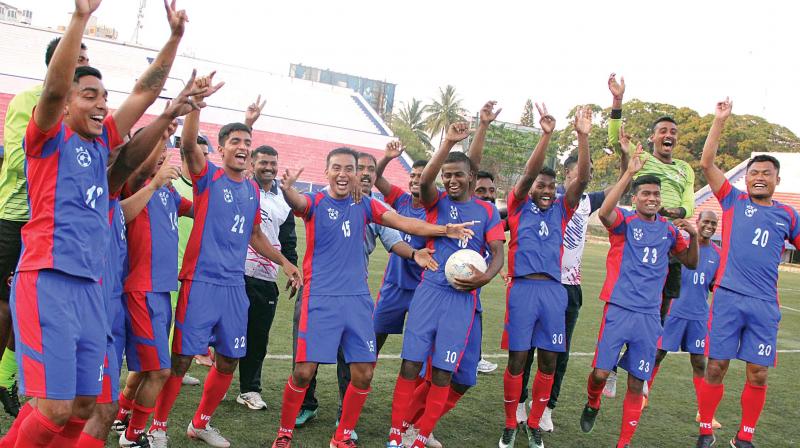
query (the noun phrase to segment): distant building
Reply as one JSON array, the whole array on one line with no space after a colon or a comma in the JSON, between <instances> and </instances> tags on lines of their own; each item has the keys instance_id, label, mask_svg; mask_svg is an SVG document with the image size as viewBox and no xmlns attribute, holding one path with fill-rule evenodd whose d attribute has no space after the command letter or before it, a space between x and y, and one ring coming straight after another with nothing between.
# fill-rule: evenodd
<instances>
[{"instance_id":1,"label":"distant building","mask_svg":"<svg viewBox=\"0 0 800 448\"><path fill-rule=\"evenodd\" d=\"M94 37L112 40L117 40L118 36L118 32L115 28L97 23L97 17L91 16L83 34L86 36ZM65 32L66 28L64 25L59 25L56 29L60 32Z\"/></svg>"},{"instance_id":2,"label":"distant building","mask_svg":"<svg viewBox=\"0 0 800 448\"><path fill-rule=\"evenodd\" d=\"M32 24L32 11L19 9L6 3L0 2L0 21L28 25Z\"/></svg>"}]
</instances>

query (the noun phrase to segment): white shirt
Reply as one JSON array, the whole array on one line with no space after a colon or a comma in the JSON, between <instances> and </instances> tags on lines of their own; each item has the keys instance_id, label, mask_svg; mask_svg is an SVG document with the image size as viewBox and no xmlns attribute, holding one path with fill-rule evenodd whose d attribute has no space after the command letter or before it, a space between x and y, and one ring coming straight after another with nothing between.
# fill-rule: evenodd
<instances>
[{"instance_id":1,"label":"white shirt","mask_svg":"<svg viewBox=\"0 0 800 448\"><path fill-rule=\"evenodd\" d=\"M561 283L568 285L581 285L581 262L584 249L589 220L590 215L596 211L601 206L605 196L603 190L582 195L580 202L571 219L568 223L564 232L561 277Z\"/></svg>"},{"instance_id":2,"label":"white shirt","mask_svg":"<svg viewBox=\"0 0 800 448\"><path fill-rule=\"evenodd\" d=\"M271 244L280 252L281 246L278 236L280 227L289 216L291 208L286 201L276 181L273 181L272 187L267 191L259 187L260 199L261 229ZM278 265L258 253L249 245L245 265L245 275L267 281L276 282L278 274Z\"/></svg>"}]
</instances>

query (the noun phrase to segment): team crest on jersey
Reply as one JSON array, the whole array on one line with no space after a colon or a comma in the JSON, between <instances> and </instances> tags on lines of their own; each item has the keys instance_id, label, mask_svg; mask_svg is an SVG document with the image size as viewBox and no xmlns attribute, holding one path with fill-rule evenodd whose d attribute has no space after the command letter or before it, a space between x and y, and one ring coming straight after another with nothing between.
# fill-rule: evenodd
<instances>
[{"instance_id":1,"label":"team crest on jersey","mask_svg":"<svg viewBox=\"0 0 800 448\"><path fill-rule=\"evenodd\" d=\"M643 237L643 230L640 228L634 228L633 231L633 236L635 240L640 241Z\"/></svg>"},{"instance_id":2,"label":"team crest on jersey","mask_svg":"<svg viewBox=\"0 0 800 448\"><path fill-rule=\"evenodd\" d=\"M744 212L747 217L752 217L755 213L758 210L750 204L747 204Z\"/></svg>"},{"instance_id":3,"label":"team crest on jersey","mask_svg":"<svg viewBox=\"0 0 800 448\"><path fill-rule=\"evenodd\" d=\"M166 207L167 207L168 202L168 198L169 194L167 192L163 191L161 191L160 193L159 191L159 196L163 205Z\"/></svg>"},{"instance_id":4,"label":"team crest on jersey","mask_svg":"<svg viewBox=\"0 0 800 448\"><path fill-rule=\"evenodd\" d=\"M75 149L76 153L77 161L80 166L85 168L90 166L92 161L90 153L83 147L79 147Z\"/></svg>"},{"instance_id":5,"label":"team crest on jersey","mask_svg":"<svg viewBox=\"0 0 800 448\"><path fill-rule=\"evenodd\" d=\"M233 201L233 195L231 191L229 189L225 188L226 189L223 189L224 198L225 202L232 203Z\"/></svg>"},{"instance_id":6,"label":"team crest on jersey","mask_svg":"<svg viewBox=\"0 0 800 448\"><path fill-rule=\"evenodd\" d=\"M535 214L539 214L540 212L540 210L538 206L533 202L531 202L531 213Z\"/></svg>"},{"instance_id":7,"label":"team crest on jersey","mask_svg":"<svg viewBox=\"0 0 800 448\"><path fill-rule=\"evenodd\" d=\"M331 220L335 220L338 219L339 215L339 214L338 210L331 208L330 208L326 211L328 211L328 215Z\"/></svg>"},{"instance_id":8,"label":"team crest on jersey","mask_svg":"<svg viewBox=\"0 0 800 448\"><path fill-rule=\"evenodd\" d=\"M451 205L450 208L450 218L453 220L457 220L458 218L458 210L455 206Z\"/></svg>"}]
</instances>

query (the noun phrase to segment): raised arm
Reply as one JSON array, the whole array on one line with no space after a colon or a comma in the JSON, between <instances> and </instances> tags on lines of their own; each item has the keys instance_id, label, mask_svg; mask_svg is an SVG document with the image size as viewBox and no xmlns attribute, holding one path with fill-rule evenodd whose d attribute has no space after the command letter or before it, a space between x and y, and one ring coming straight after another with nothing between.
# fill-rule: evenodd
<instances>
[{"instance_id":1,"label":"raised arm","mask_svg":"<svg viewBox=\"0 0 800 448\"><path fill-rule=\"evenodd\" d=\"M188 17L183 9L176 12L176 0L168 4L168 0L163 0L171 32L170 37L153 62L138 79L131 93L113 115L119 133L123 135L128 133L132 127L144 113L155 101L161 93L175 58L179 43L183 35Z\"/></svg>"},{"instance_id":2,"label":"raised arm","mask_svg":"<svg viewBox=\"0 0 800 448\"><path fill-rule=\"evenodd\" d=\"M58 44L48 67L41 95L34 111L33 118L38 128L42 130L49 130L57 123L62 116L72 84L80 50L81 40L86 26L92 13L99 7L101 0L75 0L75 10L63 36Z\"/></svg>"},{"instance_id":3,"label":"raised arm","mask_svg":"<svg viewBox=\"0 0 800 448\"><path fill-rule=\"evenodd\" d=\"M690 237L689 246L684 250L673 255L685 266L690 269L696 269L699 258L699 246L696 229L685 219L677 219L672 222L678 230L682 230L688 233Z\"/></svg>"},{"instance_id":4,"label":"raised arm","mask_svg":"<svg viewBox=\"0 0 800 448\"><path fill-rule=\"evenodd\" d=\"M438 192L435 185L435 179L439 172L451 149L459 142L465 139L470 133L469 125L465 122L454 123L449 125L441 145L434 154L423 170L420 181L420 199L423 204L431 204L435 202L438 196Z\"/></svg>"},{"instance_id":5,"label":"raised arm","mask_svg":"<svg viewBox=\"0 0 800 448\"><path fill-rule=\"evenodd\" d=\"M383 157L378 162L376 169L376 176L375 186L386 199L389 196L391 191L392 185L388 180L383 177L383 173L390 162L401 155L403 151L402 144L398 139L387 143Z\"/></svg>"},{"instance_id":6,"label":"raised arm","mask_svg":"<svg viewBox=\"0 0 800 448\"><path fill-rule=\"evenodd\" d=\"M284 198L288 204L297 215L305 215L308 208L308 204L306 198L297 191L293 186L305 168L301 168L293 174L287 168L282 177L282 182L280 183L280 187L284 195Z\"/></svg>"},{"instance_id":7,"label":"raised arm","mask_svg":"<svg viewBox=\"0 0 800 448\"><path fill-rule=\"evenodd\" d=\"M540 106L536 102L535 104L540 115L540 126L543 132L534 150L526 163L525 168L520 178L514 186L514 194L515 198L522 198L526 197L543 166L545 159L548 145L555 127L556 122L554 117L549 114L544 103Z\"/></svg>"},{"instance_id":8,"label":"raised arm","mask_svg":"<svg viewBox=\"0 0 800 448\"><path fill-rule=\"evenodd\" d=\"M180 177L180 169L170 166L165 162L151 181L143 188L141 188L129 197L121 201L120 204L126 222L130 222L143 210L154 193L160 188L170 182Z\"/></svg>"},{"instance_id":9,"label":"raised arm","mask_svg":"<svg viewBox=\"0 0 800 448\"><path fill-rule=\"evenodd\" d=\"M577 207L582 195L589 183L590 179L590 172L591 168L589 143L588 139L592 123L592 110L589 106L576 110L574 126L577 134L578 144L577 177L570 185L565 194L566 205L570 208Z\"/></svg>"},{"instance_id":10,"label":"raised arm","mask_svg":"<svg viewBox=\"0 0 800 448\"><path fill-rule=\"evenodd\" d=\"M622 124L622 105L625 89L625 84L624 77L621 77L619 82L616 81L616 76L613 72L608 79L608 88L612 95L612 108L608 126L608 144L613 148L619 148L624 151L632 152L635 148L630 142L626 143L620 140L620 128Z\"/></svg>"},{"instance_id":11,"label":"raised arm","mask_svg":"<svg viewBox=\"0 0 800 448\"><path fill-rule=\"evenodd\" d=\"M197 143L197 139L199 131L200 113L199 109L191 112L186 115L181 136L181 151L191 173L196 175L202 172L206 166L207 162L202 150ZM212 72L209 76L194 79L193 91L200 92L193 97L192 101L199 107L205 107L204 100L220 89L224 85L224 81L213 86L213 78L216 72Z\"/></svg>"},{"instance_id":12,"label":"raised arm","mask_svg":"<svg viewBox=\"0 0 800 448\"><path fill-rule=\"evenodd\" d=\"M624 124L619 124L619 144L614 146L614 150L620 155L620 173L618 179L620 179L625 173L627 171L630 158L629 151L626 149L622 149L630 146L630 135L626 134L624 130ZM612 185L604 189L604 194L608 194L613 187ZM628 184L623 194L628 192L630 184Z\"/></svg>"},{"instance_id":13,"label":"raised arm","mask_svg":"<svg viewBox=\"0 0 800 448\"><path fill-rule=\"evenodd\" d=\"M502 107L494 111L497 101L488 101L479 112L479 124L468 150L467 154L473 165L478 170L482 160L482 155L485 142L486 134L491 123L495 120L502 110Z\"/></svg>"},{"instance_id":14,"label":"raised arm","mask_svg":"<svg viewBox=\"0 0 800 448\"><path fill-rule=\"evenodd\" d=\"M264 107L266 103L266 100L261 101L261 95L259 94L255 102L249 105L245 113L245 117L244 124L245 124L252 129L254 124L259 118Z\"/></svg>"},{"instance_id":15,"label":"raised arm","mask_svg":"<svg viewBox=\"0 0 800 448\"><path fill-rule=\"evenodd\" d=\"M602 205L598 211L598 216L605 227L612 227L616 218L616 211L617 204L628 187L635 174L642 168L643 164L641 156L643 152L643 147L639 144L636 150L628 165L628 168L613 187L607 193Z\"/></svg>"},{"instance_id":16,"label":"raised arm","mask_svg":"<svg viewBox=\"0 0 800 448\"><path fill-rule=\"evenodd\" d=\"M726 180L724 172L716 165L715 160L721 134L724 128L725 122L731 114L732 108L732 102L728 97L724 101L717 102L715 110L715 116L707 138L704 145L701 160L701 165L706 179L715 195L721 189Z\"/></svg>"}]
</instances>

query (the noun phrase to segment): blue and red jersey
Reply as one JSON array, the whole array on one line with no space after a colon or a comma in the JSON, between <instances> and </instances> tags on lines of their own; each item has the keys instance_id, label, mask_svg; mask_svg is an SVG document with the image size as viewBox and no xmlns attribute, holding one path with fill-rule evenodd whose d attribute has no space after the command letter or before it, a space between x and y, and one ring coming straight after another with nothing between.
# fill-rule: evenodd
<instances>
[{"instance_id":1,"label":"blue and red jersey","mask_svg":"<svg viewBox=\"0 0 800 448\"><path fill-rule=\"evenodd\" d=\"M184 198L170 185L164 185L153 193L146 206L128 225L130 270L124 285L125 292L143 291L148 292L169 292L177 289L178 269L178 217L188 215L192 208L192 202Z\"/></svg>"},{"instance_id":2,"label":"blue and red jersey","mask_svg":"<svg viewBox=\"0 0 800 448\"><path fill-rule=\"evenodd\" d=\"M606 265L607 274L600 297L603 300L635 312L646 314L660 314L663 286L666 280L670 255L685 251L688 247L688 242L676 228L666 218L657 215L653 221L642 220L636 212L616 207L616 221L608 228L611 247L608 253Z\"/></svg>"},{"instance_id":3,"label":"blue and red jersey","mask_svg":"<svg viewBox=\"0 0 800 448\"><path fill-rule=\"evenodd\" d=\"M75 276L99 281L104 271L109 240L109 199L106 169L109 152L123 143L111 114L104 119L102 135L93 139L84 139L64 124L62 118L49 130L41 130L32 118L28 125L23 144L26 156L26 173L29 194L30 220L22 229L22 250L18 267L19 271L53 269Z\"/></svg>"},{"instance_id":4,"label":"blue and red jersey","mask_svg":"<svg viewBox=\"0 0 800 448\"><path fill-rule=\"evenodd\" d=\"M336 199L330 196L326 190L321 192L303 194L308 204L305 213L295 215L303 218L305 223L307 247L303 262L304 295L323 295L334 296L370 294L367 282L368 271L367 260L364 254L364 245L367 223L382 224L382 216L388 210L378 201L369 197L363 197L359 203L354 203L352 198Z\"/></svg>"},{"instance_id":5,"label":"blue and red jersey","mask_svg":"<svg viewBox=\"0 0 800 448\"><path fill-rule=\"evenodd\" d=\"M456 202L449 197L446 192L440 192L436 200L431 204L426 204L426 219L429 223L441 225L465 223L472 221L477 222L470 229L474 231L474 236L466 242L456 239L445 237L429 238L427 244L427 248L436 250L432 255L440 267L437 271L424 271L422 281L440 286L451 287L446 278L444 268L449 257L458 250L465 249L471 249L485 256L489 251L489 243L493 241L505 241L505 236L499 214L494 204L472 197L467 202Z\"/></svg>"},{"instance_id":6,"label":"blue and red jersey","mask_svg":"<svg viewBox=\"0 0 800 448\"><path fill-rule=\"evenodd\" d=\"M721 249L712 242L707 245L700 246L697 268L693 270L683 267L681 271L681 285L679 298L672 302L668 315L690 320L707 320L709 313L709 306L707 301L710 288L714 283L720 265L721 255Z\"/></svg>"},{"instance_id":7,"label":"blue and red jersey","mask_svg":"<svg viewBox=\"0 0 800 448\"><path fill-rule=\"evenodd\" d=\"M548 275L553 279L560 282L564 235L567 225L574 214L575 208L568 207L563 196L559 196L547 210L540 209L528 195L518 199L513 191L509 194L508 211L508 224L510 231L510 235L508 262L508 274L512 277L519 277L539 273Z\"/></svg>"},{"instance_id":8,"label":"blue and red jersey","mask_svg":"<svg viewBox=\"0 0 800 448\"><path fill-rule=\"evenodd\" d=\"M260 195L257 185L251 180L236 181L228 177L222 169L208 161L206 167L198 174L192 174L193 192L194 224L185 250L183 263L179 278L183 280L199 281L218 285L231 286L243 285L247 250L254 225L259 225L261 221L260 206Z\"/></svg>"},{"instance_id":9,"label":"blue and red jersey","mask_svg":"<svg viewBox=\"0 0 800 448\"><path fill-rule=\"evenodd\" d=\"M391 252L383 281L394 284L403 289L415 289L421 280L422 273L422 269L417 263L412 260L405 259ZM397 213L407 217L425 220L425 207L413 207L413 197L412 195L393 185L390 194L385 198L387 203L394 208ZM416 250L424 248L427 242L426 238L400 232L403 240Z\"/></svg>"},{"instance_id":10,"label":"blue and red jersey","mask_svg":"<svg viewBox=\"0 0 800 448\"><path fill-rule=\"evenodd\" d=\"M109 246L106 257L106 267L102 279L104 286L104 291L108 292L111 298L121 298L123 293L123 280L127 274L128 262L128 250L125 219L120 204L120 192L109 194L109 211L108 216L111 233L110 232Z\"/></svg>"},{"instance_id":11,"label":"blue and red jersey","mask_svg":"<svg viewBox=\"0 0 800 448\"><path fill-rule=\"evenodd\" d=\"M723 210L722 225L722 265L717 286L734 291L740 294L769 301L777 301L778 266L785 247L783 242L787 240L800 249L800 226L798 212L791 207L776 201L769 207L753 203L748 194L735 188L726 180L722 187L715 194Z\"/></svg>"}]
</instances>

